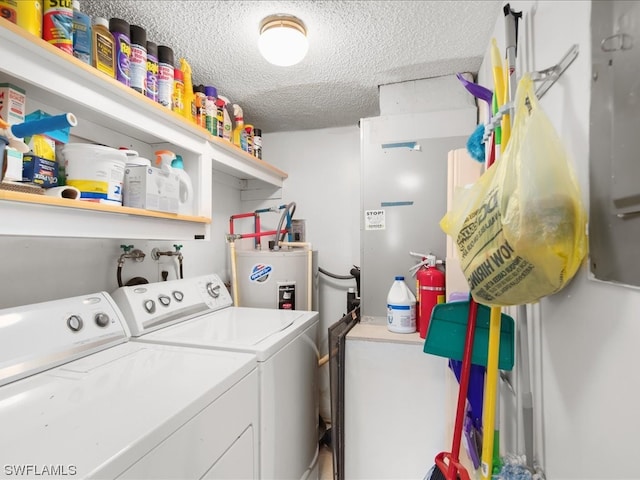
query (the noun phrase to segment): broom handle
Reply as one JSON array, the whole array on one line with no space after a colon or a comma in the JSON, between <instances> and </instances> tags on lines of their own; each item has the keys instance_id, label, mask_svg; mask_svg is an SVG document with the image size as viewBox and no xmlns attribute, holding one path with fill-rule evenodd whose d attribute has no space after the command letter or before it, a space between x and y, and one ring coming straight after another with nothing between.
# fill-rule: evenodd
<instances>
[{"instance_id":1,"label":"broom handle","mask_svg":"<svg viewBox=\"0 0 640 480\"><path fill-rule=\"evenodd\" d=\"M464 353L461 368L459 393L458 399L451 454L452 459L457 463L459 458L463 426L470 373L474 339L478 307L478 305L473 298L470 298L464 349ZM456 479L456 473L455 468L450 461L450 464L447 476L450 479Z\"/></svg>"}]
</instances>

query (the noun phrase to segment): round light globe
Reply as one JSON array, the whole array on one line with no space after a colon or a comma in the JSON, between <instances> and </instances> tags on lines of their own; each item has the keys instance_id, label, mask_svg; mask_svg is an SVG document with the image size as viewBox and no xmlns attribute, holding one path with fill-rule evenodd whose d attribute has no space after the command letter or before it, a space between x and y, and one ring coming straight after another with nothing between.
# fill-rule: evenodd
<instances>
[{"instance_id":1,"label":"round light globe","mask_svg":"<svg viewBox=\"0 0 640 480\"><path fill-rule=\"evenodd\" d=\"M277 66L291 66L297 64L305 57L308 50L308 41L306 35L306 31L301 21L293 17L269 17L262 22L261 32L258 44L259 50L264 58L270 63Z\"/></svg>"}]
</instances>

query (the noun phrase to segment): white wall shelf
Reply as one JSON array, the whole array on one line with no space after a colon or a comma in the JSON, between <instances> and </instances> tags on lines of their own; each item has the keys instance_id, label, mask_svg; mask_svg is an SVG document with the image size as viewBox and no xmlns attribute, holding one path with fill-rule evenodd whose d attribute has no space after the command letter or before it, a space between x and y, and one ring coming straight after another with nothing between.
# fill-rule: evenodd
<instances>
[{"instance_id":1,"label":"white wall shelf","mask_svg":"<svg viewBox=\"0 0 640 480\"><path fill-rule=\"evenodd\" d=\"M28 112L41 108L51 113L72 112L78 119L78 126L71 130L71 134L90 142L138 149L143 156L152 154L155 149L168 148L184 156L186 170L194 185L196 210L193 216L168 215L122 207L108 207L64 200L60 203L51 203L49 196L0 191L0 235L21 235L114 238L183 239L207 238L211 220L212 170L218 170L242 180L251 180L280 188L287 177L286 173L218 138L173 112L0 17L0 83L10 83L26 90Z\"/></svg>"}]
</instances>

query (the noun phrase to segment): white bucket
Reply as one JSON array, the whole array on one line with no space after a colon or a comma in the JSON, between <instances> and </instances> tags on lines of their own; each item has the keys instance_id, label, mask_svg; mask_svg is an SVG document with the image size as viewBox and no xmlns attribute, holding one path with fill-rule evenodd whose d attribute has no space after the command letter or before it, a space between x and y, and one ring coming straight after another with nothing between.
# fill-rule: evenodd
<instances>
[{"instance_id":1,"label":"white bucket","mask_svg":"<svg viewBox=\"0 0 640 480\"><path fill-rule=\"evenodd\" d=\"M104 146L88 144L73 143L65 145L62 151L65 161L66 184L77 188L81 193L80 200L119 205L122 205L122 192L124 177L124 173L127 157L123 151Z\"/></svg>"}]
</instances>

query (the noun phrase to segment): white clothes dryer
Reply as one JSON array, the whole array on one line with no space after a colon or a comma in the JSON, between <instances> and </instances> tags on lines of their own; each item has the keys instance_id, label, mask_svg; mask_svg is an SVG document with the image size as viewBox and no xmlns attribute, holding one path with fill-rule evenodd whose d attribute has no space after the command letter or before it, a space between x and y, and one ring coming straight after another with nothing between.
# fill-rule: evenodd
<instances>
[{"instance_id":1,"label":"white clothes dryer","mask_svg":"<svg viewBox=\"0 0 640 480\"><path fill-rule=\"evenodd\" d=\"M211 274L194 278L120 288L111 294L129 323L133 338L145 343L163 344L232 352L248 352L256 355L258 362L260 425L259 476L266 480L318 479L318 354L317 344L318 312L305 311L234 307L230 294L218 276Z\"/></svg>"},{"instance_id":2,"label":"white clothes dryer","mask_svg":"<svg viewBox=\"0 0 640 480\"><path fill-rule=\"evenodd\" d=\"M255 355L129 342L129 332L121 313L107 293L89 295L0 310L0 478L75 477L79 478L184 479L188 478L235 479L257 478L258 456L258 379Z\"/></svg>"}]
</instances>

